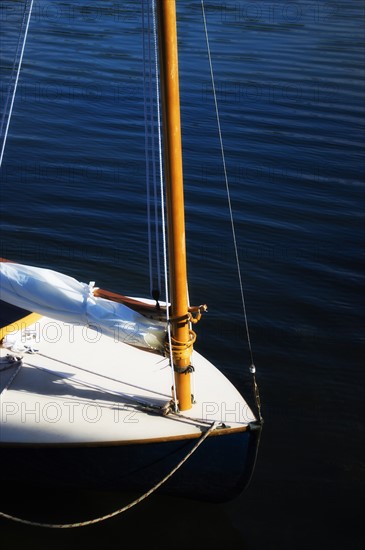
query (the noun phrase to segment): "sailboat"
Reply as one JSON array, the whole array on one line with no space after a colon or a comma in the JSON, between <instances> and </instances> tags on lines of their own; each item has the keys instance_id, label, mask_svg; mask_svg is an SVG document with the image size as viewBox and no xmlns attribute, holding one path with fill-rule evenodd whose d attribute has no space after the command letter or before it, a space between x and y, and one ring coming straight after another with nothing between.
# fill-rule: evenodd
<instances>
[{"instance_id":1,"label":"sailboat","mask_svg":"<svg viewBox=\"0 0 365 550\"><path fill-rule=\"evenodd\" d=\"M117 294L98 287L99 282L80 282L68 275L46 267L33 266L7 258L1 260L0 400L1 404L0 449L0 478L2 483L55 488L59 487L145 492L157 486L160 493L179 497L219 502L231 499L240 494L248 484L254 469L262 423L261 412L254 413L246 400L226 376L199 353L195 326L208 312L205 304L191 305L189 301L186 254L176 11L175 0L158 0L155 5L157 26L163 137L163 152L166 189L168 278L165 300L156 295L146 298Z\"/></svg>"}]
</instances>

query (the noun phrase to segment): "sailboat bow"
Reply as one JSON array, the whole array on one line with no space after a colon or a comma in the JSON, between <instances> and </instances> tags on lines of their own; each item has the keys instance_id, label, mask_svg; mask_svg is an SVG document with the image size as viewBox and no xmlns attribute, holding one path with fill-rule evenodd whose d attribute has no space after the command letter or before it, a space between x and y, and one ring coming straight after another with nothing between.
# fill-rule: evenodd
<instances>
[{"instance_id":1,"label":"sailboat bow","mask_svg":"<svg viewBox=\"0 0 365 550\"><path fill-rule=\"evenodd\" d=\"M53 270L4 260L0 262L1 287L0 368L0 479L3 484L133 491L144 491L157 483L170 472L174 472L159 489L162 493L201 500L222 501L235 497L247 486L254 468L262 424L244 398L224 374L195 349L195 334L193 327L207 309L205 305L190 306L187 279L178 60L175 0L160 0L152 3L158 36L163 138L164 173L166 184L167 239L166 292L165 300L124 296L75 279ZM200 448L194 447L209 429L209 433Z\"/></svg>"}]
</instances>

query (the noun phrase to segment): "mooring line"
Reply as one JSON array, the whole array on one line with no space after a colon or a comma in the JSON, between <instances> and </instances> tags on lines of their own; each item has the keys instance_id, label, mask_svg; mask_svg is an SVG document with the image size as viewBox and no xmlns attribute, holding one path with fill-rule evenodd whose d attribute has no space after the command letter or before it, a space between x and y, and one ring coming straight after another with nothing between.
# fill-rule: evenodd
<instances>
[{"instance_id":1,"label":"mooring line","mask_svg":"<svg viewBox=\"0 0 365 550\"><path fill-rule=\"evenodd\" d=\"M206 439L219 423L214 421L198 441L190 452L173 468L169 474L164 477L164 478L148 491L127 505L110 513L93 519L80 522L68 523L60 524L39 522L28 520L9 514L0 511L0 516L19 523L36 527L64 529L69 528L73 528L86 526L107 520L120 514L130 509L144 500L153 493L167 481L188 459Z\"/></svg>"}]
</instances>

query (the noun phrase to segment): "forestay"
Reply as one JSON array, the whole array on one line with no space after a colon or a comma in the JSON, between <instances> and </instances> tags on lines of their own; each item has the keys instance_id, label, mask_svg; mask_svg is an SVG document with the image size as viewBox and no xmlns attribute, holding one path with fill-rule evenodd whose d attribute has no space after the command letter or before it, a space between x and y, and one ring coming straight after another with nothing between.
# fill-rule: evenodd
<instances>
[{"instance_id":1,"label":"forestay","mask_svg":"<svg viewBox=\"0 0 365 550\"><path fill-rule=\"evenodd\" d=\"M68 323L86 326L119 341L135 346L153 350L162 351L164 347L166 328L165 323L147 318L123 304L102 298L93 295L95 288L93 282L86 284L64 274L52 270L15 263L0 262L0 299L4 301L29 311Z\"/></svg>"}]
</instances>

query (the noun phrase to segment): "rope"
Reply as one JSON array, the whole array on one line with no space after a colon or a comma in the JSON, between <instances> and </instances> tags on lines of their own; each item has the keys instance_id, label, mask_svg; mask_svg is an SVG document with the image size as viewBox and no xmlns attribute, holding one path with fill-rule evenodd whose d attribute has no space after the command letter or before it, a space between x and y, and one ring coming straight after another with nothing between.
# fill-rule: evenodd
<instances>
[{"instance_id":1,"label":"rope","mask_svg":"<svg viewBox=\"0 0 365 550\"><path fill-rule=\"evenodd\" d=\"M141 496L125 506L110 513L93 519L80 522L60 524L45 523L28 520L2 512L0 510L0 516L13 521L24 524L36 527L53 528L59 528L63 529L81 527L101 522L116 516L130 509L144 500L153 493L167 481L188 459L197 449L217 426L217 422L214 422L204 433L189 453L159 482L153 487Z\"/></svg>"},{"instance_id":2,"label":"rope","mask_svg":"<svg viewBox=\"0 0 365 550\"><path fill-rule=\"evenodd\" d=\"M25 29L19 61L11 102L8 117L3 140L1 153L0 154L0 167L1 167L8 134L9 127L15 98L22 62L28 32L30 21L33 5L33 0L31 0ZM9 86L8 96L6 102L3 118L5 115L8 103L10 91L10 87ZM27 4L26 4L23 17L22 26L23 29L25 19L26 9ZM18 44L16 55L17 58L19 47L19 41ZM16 57L14 63L12 74L13 75L15 65ZM3 124L4 120L2 120L1 127L1 131ZM18 39L20 40L21 33ZM11 78L12 81L12 75Z\"/></svg>"},{"instance_id":3,"label":"rope","mask_svg":"<svg viewBox=\"0 0 365 550\"><path fill-rule=\"evenodd\" d=\"M213 67L209 40L207 23L204 4L204 0L201 0L201 4L208 56L210 71L216 115L224 175L228 203L235 256L242 304L247 340L251 363L249 369L253 377L254 395L260 421L262 421L260 400L255 376L256 368L254 362L253 352L249 328L248 320L245 297L239 258L235 226L228 177L223 140L220 119Z\"/></svg>"},{"instance_id":4,"label":"rope","mask_svg":"<svg viewBox=\"0 0 365 550\"><path fill-rule=\"evenodd\" d=\"M171 340L166 342L165 347L167 353L172 353L178 362L183 359L189 359L191 355L191 351L194 344L196 340L196 333L190 329L189 332L189 340L185 341L180 341L175 338L171 335ZM193 368L190 366L181 370L174 366L175 372L185 372Z\"/></svg>"}]
</instances>

